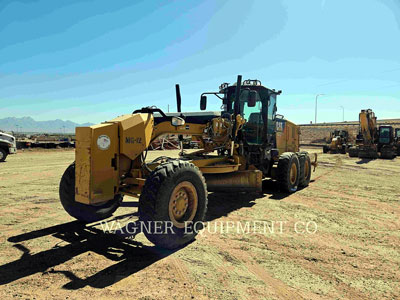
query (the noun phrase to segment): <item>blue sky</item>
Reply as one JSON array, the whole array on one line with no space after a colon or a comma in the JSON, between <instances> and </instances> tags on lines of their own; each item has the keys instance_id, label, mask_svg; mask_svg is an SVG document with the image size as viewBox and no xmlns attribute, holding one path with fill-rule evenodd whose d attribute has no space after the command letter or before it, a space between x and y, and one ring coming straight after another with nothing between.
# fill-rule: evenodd
<instances>
[{"instance_id":1,"label":"blue sky","mask_svg":"<svg viewBox=\"0 0 400 300\"><path fill-rule=\"evenodd\" d=\"M0 118L30 116L38 120L61 119L79 122L101 122L144 106L155 105L166 110L169 103L171 111L176 110L174 83L180 83L183 101L182 108L186 111L198 111L200 92L217 90L221 82L233 82L239 73L245 78L258 79L267 87L284 90L278 101L278 112L298 123L307 123L314 118L315 94L326 94L318 99L318 121L341 121L343 105L346 120L356 120L361 108L373 108L379 118L400 118L400 0L338 0L182 1L38 0L1 0L0 7ZM220 102L209 97L209 110L218 110Z\"/></svg>"}]
</instances>

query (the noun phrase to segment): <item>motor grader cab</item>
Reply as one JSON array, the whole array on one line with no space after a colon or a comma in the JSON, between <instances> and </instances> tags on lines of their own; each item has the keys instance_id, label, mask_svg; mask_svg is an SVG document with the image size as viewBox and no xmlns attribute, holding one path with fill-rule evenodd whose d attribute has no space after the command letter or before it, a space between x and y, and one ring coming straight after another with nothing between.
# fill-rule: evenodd
<instances>
[{"instance_id":1,"label":"motor grader cab","mask_svg":"<svg viewBox=\"0 0 400 300\"><path fill-rule=\"evenodd\" d=\"M205 111L207 104L207 95L214 95L221 99L223 107L222 112L185 113L181 111L181 98L179 86L176 87L178 113L166 114L156 107L146 107L98 125L77 128L75 162L69 166L62 177L60 184L60 200L66 211L75 218L84 222L94 222L111 216L121 203L124 194L139 198L139 223L146 226L143 232L150 241L157 245L168 248L176 248L193 240L198 232L191 227L204 220L207 207L207 194L213 191L234 192L239 191L262 192L262 178L272 178L279 186L282 191L290 193L309 184L311 175L311 165L316 166L316 159L312 162L307 152L299 152L298 142L298 127L288 121L277 118L276 98L281 92L266 88L257 80L247 80L242 83L240 75L234 85L222 84L218 92L210 92L201 94L200 109ZM191 153L181 151L179 159L162 156L150 162L146 160L147 149L152 141L165 134L190 135L196 137L203 148ZM291 139L283 137L286 133L295 135ZM281 131L277 135L277 126Z\"/></svg>"},{"instance_id":2,"label":"motor grader cab","mask_svg":"<svg viewBox=\"0 0 400 300\"><path fill-rule=\"evenodd\" d=\"M347 130L334 130L330 135L329 139L326 145L323 146L323 153L329 153L333 154L337 153L346 154L347 148L349 147L348 142L349 137L348 132Z\"/></svg>"}]
</instances>

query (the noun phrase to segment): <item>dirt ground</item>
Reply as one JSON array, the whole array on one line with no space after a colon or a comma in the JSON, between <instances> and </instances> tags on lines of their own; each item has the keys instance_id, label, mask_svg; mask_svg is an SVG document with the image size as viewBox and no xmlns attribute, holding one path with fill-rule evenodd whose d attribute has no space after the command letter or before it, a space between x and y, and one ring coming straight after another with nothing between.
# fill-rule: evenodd
<instances>
[{"instance_id":1,"label":"dirt ground","mask_svg":"<svg viewBox=\"0 0 400 300\"><path fill-rule=\"evenodd\" d=\"M73 221L61 207L58 197L58 184L63 171L74 159L74 150L54 150L48 151L21 152L8 158L0 167L0 299L213 299L400 299L400 210L399 199L400 157L392 161L382 160L366 161L342 155L319 154L320 164L309 187L289 196L279 192L272 181L264 181L264 196L245 194L209 194L208 225L194 242L177 251L168 251L155 248L142 234L124 238L116 234L103 233L101 224L93 224L85 227ZM106 224L126 224L137 219L137 199L125 197L126 202ZM238 229L252 221L249 233ZM172 154L153 151L150 156ZM227 224L234 227L227 230Z\"/></svg>"}]
</instances>

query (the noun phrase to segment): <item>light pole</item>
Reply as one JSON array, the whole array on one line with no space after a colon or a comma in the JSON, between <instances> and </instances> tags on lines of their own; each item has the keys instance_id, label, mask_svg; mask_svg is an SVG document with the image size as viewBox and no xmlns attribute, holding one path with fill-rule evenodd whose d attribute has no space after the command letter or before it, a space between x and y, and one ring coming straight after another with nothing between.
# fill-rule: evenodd
<instances>
[{"instance_id":1,"label":"light pole","mask_svg":"<svg viewBox=\"0 0 400 300\"><path fill-rule=\"evenodd\" d=\"M315 100L315 125L317 122L317 101L319 96L326 95L324 94L317 94Z\"/></svg>"},{"instance_id":2,"label":"light pole","mask_svg":"<svg viewBox=\"0 0 400 300\"><path fill-rule=\"evenodd\" d=\"M344 107L342 106L339 107L342 108L342 115L343 123L345 119L344 118Z\"/></svg>"}]
</instances>

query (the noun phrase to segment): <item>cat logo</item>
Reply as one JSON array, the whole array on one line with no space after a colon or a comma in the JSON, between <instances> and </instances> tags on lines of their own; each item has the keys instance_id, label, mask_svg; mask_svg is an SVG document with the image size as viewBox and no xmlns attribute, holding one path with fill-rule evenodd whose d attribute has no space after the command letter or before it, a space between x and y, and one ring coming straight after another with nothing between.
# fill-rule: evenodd
<instances>
[{"instance_id":1,"label":"cat logo","mask_svg":"<svg viewBox=\"0 0 400 300\"><path fill-rule=\"evenodd\" d=\"M283 132L285 127L285 121L283 120L277 120L276 123L276 131L279 132Z\"/></svg>"}]
</instances>

